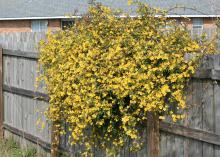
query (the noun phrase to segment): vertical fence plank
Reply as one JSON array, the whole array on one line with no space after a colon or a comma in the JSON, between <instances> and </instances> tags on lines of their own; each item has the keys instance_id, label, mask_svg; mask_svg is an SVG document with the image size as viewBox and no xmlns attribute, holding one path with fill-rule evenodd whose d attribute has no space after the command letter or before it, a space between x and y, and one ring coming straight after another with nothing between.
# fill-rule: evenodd
<instances>
[{"instance_id":1,"label":"vertical fence plank","mask_svg":"<svg viewBox=\"0 0 220 157\"><path fill-rule=\"evenodd\" d=\"M148 113L147 118L147 151L148 157L159 157L160 154L159 149L160 143L159 136L160 138L159 133L159 117L156 115L152 113Z\"/></svg>"},{"instance_id":2,"label":"vertical fence plank","mask_svg":"<svg viewBox=\"0 0 220 157\"><path fill-rule=\"evenodd\" d=\"M193 100L192 109L191 107L189 114L190 112L189 121L189 127L202 130L202 103L201 105L202 97L202 81L197 79L198 80L193 80L192 84L193 86ZM189 142L189 157L202 157L202 142L190 139Z\"/></svg>"},{"instance_id":3,"label":"vertical fence plank","mask_svg":"<svg viewBox=\"0 0 220 157\"><path fill-rule=\"evenodd\" d=\"M169 132L166 137L167 138L167 142L166 147L167 145L166 150L167 148L166 156L173 157L175 156L175 138L173 134L169 134Z\"/></svg>"},{"instance_id":4,"label":"vertical fence plank","mask_svg":"<svg viewBox=\"0 0 220 157\"><path fill-rule=\"evenodd\" d=\"M202 104L203 106L203 130L209 132L214 132L214 116L215 116L214 112L214 108L213 95L214 97L213 89L213 85L212 80L204 80L203 83L203 91L201 91L203 94ZM203 144L203 157L207 157L208 156L213 157L214 155L214 148L212 144L204 143Z\"/></svg>"},{"instance_id":5,"label":"vertical fence plank","mask_svg":"<svg viewBox=\"0 0 220 157\"><path fill-rule=\"evenodd\" d=\"M190 80L188 84L185 92L186 98L186 102L187 106L193 105L192 104L192 98L193 92L192 94L193 89L192 82L194 81ZM184 149L184 157L188 157L189 151L189 139L185 138L184 141L184 147L183 145ZM187 127L189 126L189 112L188 108L185 112L186 116L184 120L183 125Z\"/></svg>"},{"instance_id":6,"label":"vertical fence plank","mask_svg":"<svg viewBox=\"0 0 220 157\"><path fill-rule=\"evenodd\" d=\"M216 134L220 134L220 122L219 124L220 120L220 82L218 82L216 81L214 85L214 95L215 111L215 132ZM215 157L219 157L220 155L220 146L215 146Z\"/></svg>"},{"instance_id":7,"label":"vertical fence plank","mask_svg":"<svg viewBox=\"0 0 220 157\"><path fill-rule=\"evenodd\" d=\"M166 157L167 155L167 134L162 132L161 134L160 132L160 157Z\"/></svg>"},{"instance_id":8,"label":"vertical fence plank","mask_svg":"<svg viewBox=\"0 0 220 157\"><path fill-rule=\"evenodd\" d=\"M3 50L1 46L0 47L0 137L3 138L3 126L4 114L3 110L4 112L3 97L3 91L2 86L3 88L2 84L3 86Z\"/></svg>"},{"instance_id":9,"label":"vertical fence plank","mask_svg":"<svg viewBox=\"0 0 220 157\"><path fill-rule=\"evenodd\" d=\"M214 81L213 85L214 87L214 112L213 114L215 118L214 119L214 129L215 133L220 135L220 122L219 124L220 120L220 81ZM214 62L214 69L215 69L219 70L220 68L220 55L215 55L214 58L215 59ZM214 152L215 156L213 157L219 157L220 155L220 146L214 146ZM219 43L218 45L220 45Z\"/></svg>"},{"instance_id":10,"label":"vertical fence plank","mask_svg":"<svg viewBox=\"0 0 220 157\"><path fill-rule=\"evenodd\" d=\"M174 146L175 150L174 148L175 153L175 157L184 157L184 138L180 136L175 136L175 141Z\"/></svg>"}]
</instances>

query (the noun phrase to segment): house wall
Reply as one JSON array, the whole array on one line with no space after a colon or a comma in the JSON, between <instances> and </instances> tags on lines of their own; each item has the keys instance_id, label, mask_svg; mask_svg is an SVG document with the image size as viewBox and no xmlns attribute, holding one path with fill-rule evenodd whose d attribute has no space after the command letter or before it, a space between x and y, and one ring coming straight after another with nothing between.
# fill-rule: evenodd
<instances>
[{"instance_id":1,"label":"house wall","mask_svg":"<svg viewBox=\"0 0 220 157\"><path fill-rule=\"evenodd\" d=\"M61 29L61 20L57 19L53 20L49 20L48 23L48 29L52 31L59 30Z\"/></svg>"},{"instance_id":2,"label":"house wall","mask_svg":"<svg viewBox=\"0 0 220 157\"><path fill-rule=\"evenodd\" d=\"M0 21L0 33L7 32L31 32L31 20L10 20L6 21ZM56 19L54 20L48 20L48 29L52 31L57 30L59 30L61 27L61 21L60 19Z\"/></svg>"},{"instance_id":3,"label":"house wall","mask_svg":"<svg viewBox=\"0 0 220 157\"><path fill-rule=\"evenodd\" d=\"M31 32L31 20L10 20L6 21L0 21L0 33L5 32ZM56 19L52 20L48 20L48 29L52 31L60 30L61 28L61 20L59 19ZM211 28L215 28L215 19L213 18L204 18L204 28L207 29ZM190 30L192 27L192 21L191 19L181 18L180 21L185 23Z\"/></svg>"},{"instance_id":4,"label":"house wall","mask_svg":"<svg viewBox=\"0 0 220 157\"><path fill-rule=\"evenodd\" d=\"M215 18L204 18L204 28L214 28L217 26L215 25L216 19Z\"/></svg>"},{"instance_id":5,"label":"house wall","mask_svg":"<svg viewBox=\"0 0 220 157\"><path fill-rule=\"evenodd\" d=\"M203 18L204 25L203 26L204 29L209 29L216 28L215 21L216 23L216 19L214 18ZM185 18L181 18L181 20L180 21L186 24L186 26L190 29L194 28L193 27L192 18L191 19L187 18L189 19Z\"/></svg>"},{"instance_id":6,"label":"house wall","mask_svg":"<svg viewBox=\"0 0 220 157\"><path fill-rule=\"evenodd\" d=\"M16 21L0 21L0 33L5 32L30 32L31 30L31 21L29 20L20 20Z\"/></svg>"}]
</instances>

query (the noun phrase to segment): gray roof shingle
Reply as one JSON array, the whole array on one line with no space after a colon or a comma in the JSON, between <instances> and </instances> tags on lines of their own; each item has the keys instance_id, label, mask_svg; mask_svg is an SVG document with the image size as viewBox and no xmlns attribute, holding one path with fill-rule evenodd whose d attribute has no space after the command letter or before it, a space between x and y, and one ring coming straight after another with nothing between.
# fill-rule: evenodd
<instances>
[{"instance_id":1,"label":"gray roof shingle","mask_svg":"<svg viewBox=\"0 0 220 157\"><path fill-rule=\"evenodd\" d=\"M80 15L86 12L88 8L88 0L6 0L0 0L0 19L9 18L27 18L50 17L54 17L63 16L71 14L77 9L79 15ZM177 6L178 9L174 9L170 11L169 15L220 15L220 0L140 0L140 1L149 3L150 6L153 6L158 8L169 9ZM119 8L125 11L131 10L131 7L127 5L127 0L96 0L102 3L113 8Z\"/></svg>"}]
</instances>

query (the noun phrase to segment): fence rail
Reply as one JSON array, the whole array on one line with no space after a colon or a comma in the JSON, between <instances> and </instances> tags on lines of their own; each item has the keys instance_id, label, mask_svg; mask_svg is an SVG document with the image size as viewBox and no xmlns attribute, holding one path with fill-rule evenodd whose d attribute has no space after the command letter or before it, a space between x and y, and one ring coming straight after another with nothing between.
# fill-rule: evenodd
<instances>
[{"instance_id":1,"label":"fence rail","mask_svg":"<svg viewBox=\"0 0 220 157\"><path fill-rule=\"evenodd\" d=\"M6 85L3 85L3 91L8 92L13 94L17 94L18 95L27 97L35 99L43 100L47 102L49 101L49 96L47 94L39 92L29 90L15 87Z\"/></svg>"},{"instance_id":2,"label":"fence rail","mask_svg":"<svg viewBox=\"0 0 220 157\"><path fill-rule=\"evenodd\" d=\"M51 149L51 144L42 140L42 139L24 131L11 126L7 124L3 124L3 129L7 130L16 135L24 138L27 140L32 142L40 146L45 149L50 151Z\"/></svg>"}]
</instances>

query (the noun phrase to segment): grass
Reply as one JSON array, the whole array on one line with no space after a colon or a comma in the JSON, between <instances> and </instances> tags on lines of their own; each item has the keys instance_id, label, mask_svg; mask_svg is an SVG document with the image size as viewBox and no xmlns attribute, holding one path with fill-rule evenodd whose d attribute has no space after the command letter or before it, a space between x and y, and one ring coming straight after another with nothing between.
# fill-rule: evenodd
<instances>
[{"instance_id":1,"label":"grass","mask_svg":"<svg viewBox=\"0 0 220 157\"><path fill-rule=\"evenodd\" d=\"M17 144L13 138L8 138L10 139L5 140L7 139L0 140L0 157L38 157L36 149L32 147L30 147L26 149L21 149L18 144Z\"/></svg>"}]
</instances>

